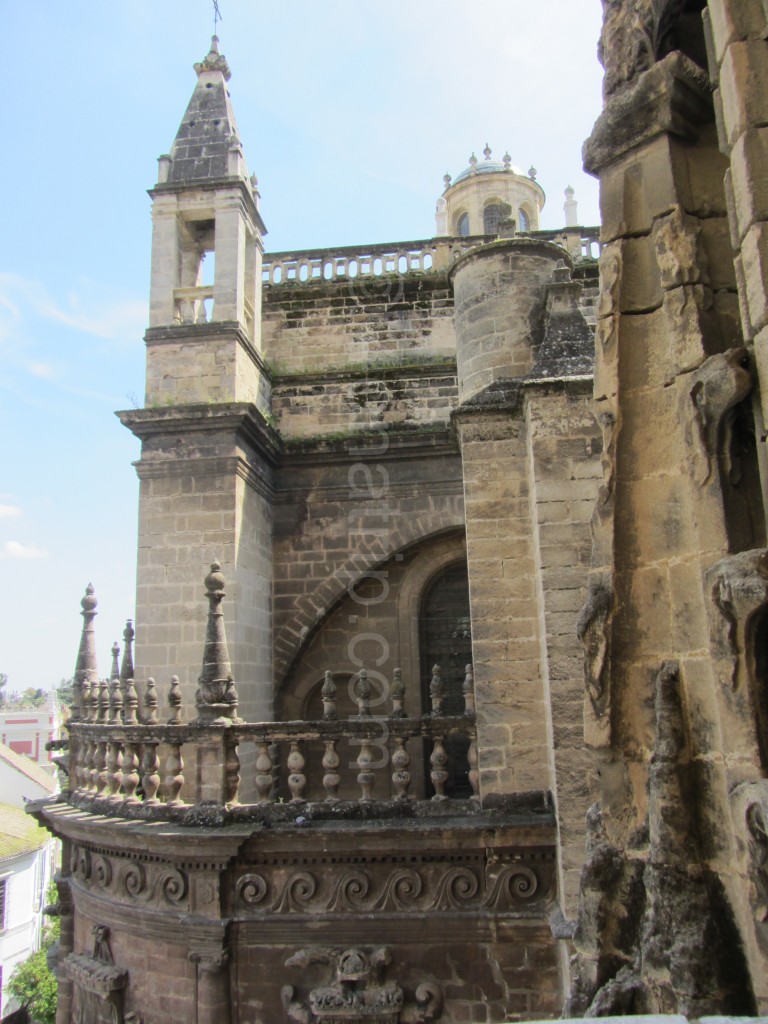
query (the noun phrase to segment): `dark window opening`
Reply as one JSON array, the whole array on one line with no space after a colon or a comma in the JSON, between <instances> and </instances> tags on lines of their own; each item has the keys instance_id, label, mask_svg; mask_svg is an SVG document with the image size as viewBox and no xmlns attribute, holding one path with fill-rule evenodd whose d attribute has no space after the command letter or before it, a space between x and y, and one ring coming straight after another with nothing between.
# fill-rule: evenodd
<instances>
[{"instance_id":1,"label":"dark window opening","mask_svg":"<svg viewBox=\"0 0 768 1024\"><path fill-rule=\"evenodd\" d=\"M496 235L499 231L499 227L502 217L502 205L493 203L485 207L483 215L484 225L484 233Z\"/></svg>"},{"instance_id":2,"label":"dark window opening","mask_svg":"<svg viewBox=\"0 0 768 1024\"><path fill-rule=\"evenodd\" d=\"M460 237L468 237L470 233L469 220L468 214L464 213L459 217L457 224L457 235Z\"/></svg>"},{"instance_id":3,"label":"dark window opening","mask_svg":"<svg viewBox=\"0 0 768 1024\"><path fill-rule=\"evenodd\" d=\"M423 711L427 712L431 709L429 689L433 666L438 665L441 671L444 689L443 712L448 715L459 715L464 713L464 702L462 690L467 664L472 662L472 646L467 568L465 562L452 564L438 573L430 583L422 599L419 626L421 695ZM448 757L449 779L445 790L450 797L465 799L472 795L468 779L467 753L469 744L465 736L446 737L445 746ZM425 775L428 796L434 792L429 781L429 752L425 752Z\"/></svg>"}]
</instances>

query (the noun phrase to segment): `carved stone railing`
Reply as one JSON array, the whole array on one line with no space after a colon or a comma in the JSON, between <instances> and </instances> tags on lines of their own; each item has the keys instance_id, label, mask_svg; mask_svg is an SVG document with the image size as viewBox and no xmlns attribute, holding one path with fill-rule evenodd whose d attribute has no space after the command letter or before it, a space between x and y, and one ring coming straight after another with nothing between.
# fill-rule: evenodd
<instances>
[{"instance_id":1,"label":"carved stone railing","mask_svg":"<svg viewBox=\"0 0 768 1024\"><path fill-rule=\"evenodd\" d=\"M428 759L433 804L449 799L449 781L458 766L449 762L450 739L465 737L464 768L473 797L477 798L477 753L474 721L464 715L417 718L378 718L307 722L159 725L106 725L86 722L72 723L70 730L77 756L70 761L70 801L118 816L147 817L146 810L153 809L152 817L184 817L189 810L203 805L247 809L272 804L367 804L384 801L403 803L415 799L411 792L411 762L420 767L423 758ZM252 768L249 789L255 796L250 805L240 802L241 760L247 755ZM356 748L356 755L340 758L339 745Z\"/></svg>"},{"instance_id":2,"label":"carved stone railing","mask_svg":"<svg viewBox=\"0 0 768 1024\"><path fill-rule=\"evenodd\" d=\"M214 289L213 285L199 286L173 289L175 323L186 324L204 323L211 320L213 315L213 309Z\"/></svg>"},{"instance_id":3,"label":"carved stone railing","mask_svg":"<svg viewBox=\"0 0 768 1024\"><path fill-rule=\"evenodd\" d=\"M400 670L395 668L387 693L388 711L372 715L371 706L382 703L364 667L355 677L350 691L357 705L357 716L338 717L337 689L331 673L327 671L321 691L323 709L321 721L246 722L238 717L238 697L230 667L221 608L225 583L217 562L206 578L209 611L202 667L196 699L196 719L185 722L179 678L173 677L165 697L170 716L162 723L155 680L147 679L140 703L133 677L133 628L130 620L125 627L122 664L118 667L117 646L113 647L112 679L97 679L93 622L97 602L90 584L82 601L84 624L75 675L72 717L69 722L68 780L64 796L70 803L114 816L189 820L216 816L214 808L256 813L267 805L342 805L364 811L373 803L402 808L421 799L435 806L451 799L478 801L478 781L473 672L468 664L462 688L464 714L444 714L445 688L439 666L434 666L429 686L429 711L418 717L405 712L406 690ZM248 800L240 802L241 787Z\"/></svg>"},{"instance_id":4,"label":"carved stone railing","mask_svg":"<svg viewBox=\"0 0 768 1024\"><path fill-rule=\"evenodd\" d=\"M263 256L263 284L276 285L295 282L304 283L322 283L339 279L347 280L359 277L376 277L391 274L427 273L446 270L465 251L485 241L491 241L491 236L480 235L461 238L441 238L380 244L364 247L348 247L268 253Z\"/></svg>"},{"instance_id":5,"label":"carved stone railing","mask_svg":"<svg viewBox=\"0 0 768 1024\"><path fill-rule=\"evenodd\" d=\"M263 284L267 285L323 283L339 279L350 280L360 277L376 277L392 274L428 273L447 270L462 253L482 243L495 241L496 235L476 235L465 237L443 237L421 240L379 244L365 247L346 247L266 253L263 258L262 271ZM559 243L576 258L597 258L600 250L599 227L577 227L533 232L522 237L542 238Z\"/></svg>"},{"instance_id":6,"label":"carved stone railing","mask_svg":"<svg viewBox=\"0 0 768 1024\"><path fill-rule=\"evenodd\" d=\"M567 250L574 259L597 259L601 253L600 226L586 227L577 226L572 228L568 227L555 230L542 230L531 232L529 237L540 238L560 245Z\"/></svg>"}]
</instances>

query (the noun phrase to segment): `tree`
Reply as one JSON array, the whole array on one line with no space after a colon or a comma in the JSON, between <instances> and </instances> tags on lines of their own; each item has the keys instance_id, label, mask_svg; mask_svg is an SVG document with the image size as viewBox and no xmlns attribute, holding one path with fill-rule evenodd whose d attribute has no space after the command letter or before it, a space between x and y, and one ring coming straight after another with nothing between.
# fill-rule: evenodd
<instances>
[{"instance_id":1,"label":"tree","mask_svg":"<svg viewBox=\"0 0 768 1024\"><path fill-rule=\"evenodd\" d=\"M33 1024L55 1024L57 999L57 980L48 968L47 957L47 949L44 947L34 953L15 968L8 982L8 990L21 1006L26 1006Z\"/></svg>"},{"instance_id":2,"label":"tree","mask_svg":"<svg viewBox=\"0 0 768 1024\"><path fill-rule=\"evenodd\" d=\"M5 673L0 673L0 705L4 704L6 701L5 687L8 681L8 675Z\"/></svg>"}]
</instances>

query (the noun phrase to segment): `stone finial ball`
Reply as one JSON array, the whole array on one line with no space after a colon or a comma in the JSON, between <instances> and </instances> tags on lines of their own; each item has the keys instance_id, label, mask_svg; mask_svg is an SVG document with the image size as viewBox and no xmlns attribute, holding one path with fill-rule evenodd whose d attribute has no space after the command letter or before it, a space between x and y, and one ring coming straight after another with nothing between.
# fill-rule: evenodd
<instances>
[{"instance_id":1,"label":"stone finial ball","mask_svg":"<svg viewBox=\"0 0 768 1024\"><path fill-rule=\"evenodd\" d=\"M221 567L219 561L213 561L210 566L211 570L204 580L207 591L214 592L223 590L225 585L225 579L221 571Z\"/></svg>"},{"instance_id":2,"label":"stone finial ball","mask_svg":"<svg viewBox=\"0 0 768 1024\"><path fill-rule=\"evenodd\" d=\"M91 612L97 607L98 603L92 583L89 583L86 588L85 594L81 600L81 606L84 612Z\"/></svg>"}]
</instances>

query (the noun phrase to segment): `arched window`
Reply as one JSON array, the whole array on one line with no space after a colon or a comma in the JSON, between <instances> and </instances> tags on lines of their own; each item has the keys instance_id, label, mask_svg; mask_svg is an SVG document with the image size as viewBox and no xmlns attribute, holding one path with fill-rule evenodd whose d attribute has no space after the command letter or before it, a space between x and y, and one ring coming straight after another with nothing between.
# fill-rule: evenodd
<instances>
[{"instance_id":1,"label":"arched window","mask_svg":"<svg viewBox=\"0 0 768 1024\"><path fill-rule=\"evenodd\" d=\"M518 232L526 233L530 231L530 221L526 212L521 207L518 212Z\"/></svg>"},{"instance_id":2,"label":"arched window","mask_svg":"<svg viewBox=\"0 0 768 1024\"><path fill-rule=\"evenodd\" d=\"M497 203L491 203L484 208L483 216L484 226L484 234L498 234L502 211L501 204Z\"/></svg>"},{"instance_id":3,"label":"arched window","mask_svg":"<svg viewBox=\"0 0 768 1024\"><path fill-rule=\"evenodd\" d=\"M459 218L457 224L457 235L460 237L468 237L470 233L469 218L467 213L463 213Z\"/></svg>"},{"instance_id":4,"label":"arched window","mask_svg":"<svg viewBox=\"0 0 768 1024\"><path fill-rule=\"evenodd\" d=\"M422 709L430 708L429 685L434 664L440 666L444 689L442 712L449 715L463 715L464 705L462 689L467 664L472 661L472 646L467 565L465 561L450 564L433 577L422 596L419 619L420 674L422 689ZM445 746L449 759L448 766L450 773L447 788L450 795L457 798L467 798L472 794L467 775L468 768L467 759L468 742L465 736L446 738ZM429 752L426 752L425 777L429 789Z\"/></svg>"}]
</instances>

